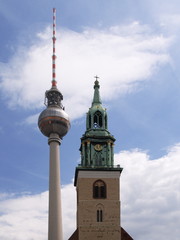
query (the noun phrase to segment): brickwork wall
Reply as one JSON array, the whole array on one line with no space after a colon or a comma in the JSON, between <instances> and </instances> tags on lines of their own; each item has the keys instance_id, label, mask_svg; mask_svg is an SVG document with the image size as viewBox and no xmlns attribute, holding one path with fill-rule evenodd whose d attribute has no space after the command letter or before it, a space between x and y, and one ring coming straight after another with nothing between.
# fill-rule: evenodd
<instances>
[{"instance_id":1,"label":"brickwork wall","mask_svg":"<svg viewBox=\"0 0 180 240\"><path fill-rule=\"evenodd\" d=\"M119 187L119 178L116 172L114 175L112 171L112 176L107 178L102 175L102 178L97 178L95 174L91 177L78 177L77 182L77 195L78 199L77 208L77 225L79 233L79 240L94 240L98 239L109 240L120 240L121 233L120 220L120 210ZM93 185L95 181L100 179L105 182L106 186L107 197L104 199L93 199ZM97 222L97 209L100 207L103 213L103 218L102 222Z\"/></svg>"}]
</instances>

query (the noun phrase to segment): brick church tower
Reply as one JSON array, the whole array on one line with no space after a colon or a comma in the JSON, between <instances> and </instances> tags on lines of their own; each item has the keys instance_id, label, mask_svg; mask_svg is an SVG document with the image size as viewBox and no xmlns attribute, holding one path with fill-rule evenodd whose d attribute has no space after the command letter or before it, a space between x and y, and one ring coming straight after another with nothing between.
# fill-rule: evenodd
<instances>
[{"instance_id":1,"label":"brick church tower","mask_svg":"<svg viewBox=\"0 0 180 240\"><path fill-rule=\"evenodd\" d=\"M94 96L91 107L89 109L86 119L86 130L81 139L81 144L80 148L81 156L81 163L76 167L74 184L77 191L77 229L69 239L70 240L132 240L128 233L121 227L120 214L120 177L122 169L119 165L115 166L114 163L114 151L113 151L115 139L108 130L108 120L106 110L102 105L99 92L100 86L96 76L96 80L94 84Z\"/></svg>"}]
</instances>

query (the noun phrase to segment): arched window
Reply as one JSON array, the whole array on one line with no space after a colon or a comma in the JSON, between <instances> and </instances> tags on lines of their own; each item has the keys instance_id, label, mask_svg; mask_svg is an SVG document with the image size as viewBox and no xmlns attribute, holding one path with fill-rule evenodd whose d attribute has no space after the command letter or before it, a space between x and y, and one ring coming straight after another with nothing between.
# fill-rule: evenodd
<instances>
[{"instance_id":1,"label":"arched window","mask_svg":"<svg viewBox=\"0 0 180 240\"><path fill-rule=\"evenodd\" d=\"M96 208L96 218L97 222L103 222L104 215L103 217L104 210L103 212L103 210L104 208L102 204L98 204Z\"/></svg>"},{"instance_id":2,"label":"arched window","mask_svg":"<svg viewBox=\"0 0 180 240\"><path fill-rule=\"evenodd\" d=\"M101 180L97 180L93 185L93 198L98 198L98 199L102 198L106 198L106 184Z\"/></svg>"},{"instance_id":3,"label":"arched window","mask_svg":"<svg viewBox=\"0 0 180 240\"><path fill-rule=\"evenodd\" d=\"M105 127L107 130L107 115L105 115Z\"/></svg>"},{"instance_id":4,"label":"arched window","mask_svg":"<svg viewBox=\"0 0 180 240\"><path fill-rule=\"evenodd\" d=\"M89 113L89 128L91 128L91 115Z\"/></svg>"},{"instance_id":5,"label":"arched window","mask_svg":"<svg viewBox=\"0 0 180 240\"><path fill-rule=\"evenodd\" d=\"M100 111L96 111L94 115L94 128L98 128L102 127L102 115Z\"/></svg>"},{"instance_id":6,"label":"arched window","mask_svg":"<svg viewBox=\"0 0 180 240\"><path fill-rule=\"evenodd\" d=\"M103 220L103 211L101 210L97 210L97 222L102 222Z\"/></svg>"}]
</instances>

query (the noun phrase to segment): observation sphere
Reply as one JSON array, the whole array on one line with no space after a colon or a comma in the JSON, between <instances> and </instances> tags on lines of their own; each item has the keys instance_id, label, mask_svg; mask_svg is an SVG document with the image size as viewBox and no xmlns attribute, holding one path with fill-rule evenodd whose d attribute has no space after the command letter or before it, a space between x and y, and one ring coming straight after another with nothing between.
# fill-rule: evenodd
<instances>
[{"instance_id":1,"label":"observation sphere","mask_svg":"<svg viewBox=\"0 0 180 240\"><path fill-rule=\"evenodd\" d=\"M67 133L70 127L70 123L68 114L61 108L57 106L48 106L40 115L38 121L38 125L41 132L47 137L49 137L51 133L56 133L58 134L60 138L64 137Z\"/></svg>"}]
</instances>

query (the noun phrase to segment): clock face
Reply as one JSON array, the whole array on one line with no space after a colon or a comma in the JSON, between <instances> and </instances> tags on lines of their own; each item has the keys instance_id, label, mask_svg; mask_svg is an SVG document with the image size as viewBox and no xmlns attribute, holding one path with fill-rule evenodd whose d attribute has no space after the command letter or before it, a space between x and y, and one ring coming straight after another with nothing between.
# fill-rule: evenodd
<instances>
[{"instance_id":1,"label":"clock face","mask_svg":"<svg viewBox=\"0 0 180 240\"><path fill-rule=\"evenodd\" d=\"M95 150L97 151L101 151L103 147L102 146L101 144L96 144L94 147Z\"/></svg>"}]
</instances>

